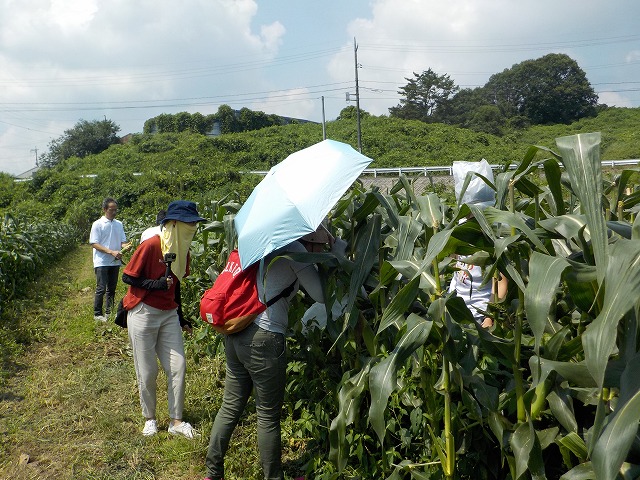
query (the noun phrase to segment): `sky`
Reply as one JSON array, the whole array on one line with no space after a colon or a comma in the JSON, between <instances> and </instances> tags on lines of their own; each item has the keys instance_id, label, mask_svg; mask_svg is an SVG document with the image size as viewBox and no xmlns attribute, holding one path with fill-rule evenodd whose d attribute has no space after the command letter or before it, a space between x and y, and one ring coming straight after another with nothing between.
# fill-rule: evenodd
<instances>
[{"instance_id":1,"label":"sky","mask_svg":"<svg viewBox=\"0 0 640 480\"><path fill-rule=\"evenodd\" d=\"M374 115L388 115L388 109L399 104L399 88L427 69L449 76L461 89L484 86L489 77L525 60L536 59L550 53L565 53L578 62L603 104L621 107L640 107L640 1L625 0L180 0L0 0L0 172L19 174L33 168L52 140L59 138L80 121L111 120L120 127L119 135L142 132L145 121L163 113L216 113L221 104L318 122L334 120L345 106L355 106L356 60L360 108Z\"/></svg>"}]
</instances>

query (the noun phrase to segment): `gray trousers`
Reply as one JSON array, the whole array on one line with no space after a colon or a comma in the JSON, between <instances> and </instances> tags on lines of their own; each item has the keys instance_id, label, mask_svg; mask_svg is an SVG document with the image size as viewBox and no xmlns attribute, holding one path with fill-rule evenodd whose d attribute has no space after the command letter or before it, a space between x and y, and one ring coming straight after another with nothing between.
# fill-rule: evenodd
<instances>
[{"instance_id":1,"label":"gray trousers","mask_svg":"<svg viewBox=\"0 0 640 480\"><path fill-rule=\"evenodd\" d=\"M208 476L216 480L224 477L224 456L229 446L231 436L242 414L253 388L256 406L258 446L265 480L280 480L284 478L281 463L281 412L283 403L286 377L286 354L284 335L267 331L252 324L243 331L225 337L226 363L226 375L223 402L217 414L212 428L206 462Z\"/></svg>"},{"instance_id":2,"label":"gray trousers","mask_svg":"<svg viewBox=\"0 0 640 480\"><path fill-rule=\"evenodd\" d=\"M147 419L156 417L156 397L158 366L159 361L167 377L169 414L171 419L182 419L184 402L186 365L184 350L184 341L176 310L159 310L142 302L128 312L127 318L128 334L132 348L142 413Z\"/></svg>"}]
</instances>

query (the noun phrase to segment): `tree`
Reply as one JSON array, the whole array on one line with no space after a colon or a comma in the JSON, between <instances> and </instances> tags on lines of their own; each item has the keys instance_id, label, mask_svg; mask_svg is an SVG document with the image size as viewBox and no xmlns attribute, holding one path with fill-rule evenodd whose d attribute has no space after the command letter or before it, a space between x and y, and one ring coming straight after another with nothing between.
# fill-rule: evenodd
<instances>
[{"instance_id":1,"label":"tree","mask_svg":"<svg viewBox=\"0 0 640 480\"><path fill-rule=\"evenodd\" d=\"M414 73L415 79L404 78L409 82L397 92L405 97L400 100L399 106L389 108L390 116L405 119L414 119L431 123L436 122L446 115L447 108L452 97L459 89L447 74L439 75L430 68L421 74Z\"/></svg>"},{"instance_id":2,"label":"tree","mask_svg":"<svg viewBox=\"0 0 640 480\"><path fill-rule=\"evenodd\" d=\"M480 87L472 89L468 88L460 90L451 99L447 107L447 111L442 115L440 115L440 121L447 124L456 125L463 127L468 127L475 115L476 110L485 106L494 106L488 99L484 88Z\"/></svg>"},{"instance_id":3,"label":"tree","mask_svg":"<svg viewBox=\"0 0 640 480\"><path fill-rule=\"evenodd\" d=\"M44 166L51 167L70 157L75 156L82 158L92 154L97 154L105 150L110 146L119 142L119 138L116 134L121 128L112 121L106 119L91 121L81 120L71 129L65 130L64 135L50 142L48 152L43 155L41 160Z\"/></svg>"},{"instance_id":4,"label":"tree","mask_svg":"<svg viewBox=\"0 0 640 480\"><path fill-rule=\"evenodd\" d=\"M465 127L475 131L493 134L494 135L502 135L506 120L500 111L499 108L493 105L482 105L473 110L473 114L470 119L466 122Z\"/></svg>"},{"instance_id":5,"label":"tree","mask_svg":"<svg viewBox=\"0 0 640 480\"><path fill-rule=\"evenodd\" d=\"M586 77L585 73L574 60L564 54L550 54L535 60L527 60L491 77L485 87L491 102L498 106L506 117L510 118L516 115L525 115L532 124L541 124L570 123L581 118L595 115L598 98Z\"/></svg>"},{"instance_id":6,"label":"tree","mask_svg":"<svg viewBox=\"0 0 640 480\"><path fill-rule=\"evenodd\" d=\"M338 115L337 120L345 120L343 119L355 120L357 117L357 106L350 105L342 109ZM372 115L370 113L360 108L360 115L361 119Z\"/></svg>"},{"instance_id":7,"label":"tree","mask_svg":"<svg viewBox=\"0 0 640 480\"><path fill-rule=\"evenodd\" d=\"M234 110L228 105L224 104L219 107L216 115L219 122L220 126L221 133L225 133L240 132L241 130L240 122L239 121Z\"/></svg>"}]
</instances>

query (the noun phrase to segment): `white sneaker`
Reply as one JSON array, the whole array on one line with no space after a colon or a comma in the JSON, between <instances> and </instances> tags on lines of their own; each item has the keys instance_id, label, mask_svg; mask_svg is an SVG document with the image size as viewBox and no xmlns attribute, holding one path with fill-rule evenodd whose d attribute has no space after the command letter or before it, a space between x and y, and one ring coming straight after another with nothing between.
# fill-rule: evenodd
<instances>
[{"instance_id":1,"label":"white sneaker","mask_svg":"<svg viewBox=\"0 0 640 480\"><path fill-rule=\"evenodd\" d=\"M152 419L146 421L142 433L145 436L150 436L154 435L158 433L157 423L156 420Z\"/></svg>"},{"instance_id":2,"label":"white sneaker","mask_svg":"<svg viewBox=\"0 0 640 480\"><path fill-rule=\"evenodd\" d=\"M168 433L176 435L181 435L189 439L192 439L201 435L187 422L184 421L176 425L170 424L168 428Z\"/></svg>"},{"instance_id":3,"label":"white sneaker","mask_svg":"<svg viewBox=\"0 0 640 480\"><path fill-rule=\"evenodd\" d=\"M104 322L108 321L107 320L107 317L103 315L95 315L94 318L95 321Z\"/></svg>"}]
</instances>

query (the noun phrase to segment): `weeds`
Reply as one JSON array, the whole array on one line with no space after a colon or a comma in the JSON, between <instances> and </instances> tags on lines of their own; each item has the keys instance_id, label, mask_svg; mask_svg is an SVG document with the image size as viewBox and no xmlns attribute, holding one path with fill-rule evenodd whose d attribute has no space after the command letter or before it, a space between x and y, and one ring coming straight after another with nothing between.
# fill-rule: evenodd
<instances>
[{"instance_id":1,"label":"weeds","mask_svg":"<svg viewBox=\"0 0 640 480\"><path fill-rule=\"evenodd\" d=\"M140 410L134 370L126 331L110 323L94 323L92 312L94 279L89 246L81 246L68 255L34 284L29 296L12 307L13 314L20 319L18 328L24 328L31 340L30 345L12 351L13 369L0 389L0 478L20 480L34 478L128 480L199 479L204 476L204 462L211 425L222 397L224 362L220 357L206 358L195 365L192 357L188 359L185 418L203 434L194 441L169 436L165 376L160 373L158 387L158 420L162 429L156 437L146 438L141 435L143 420ZM227 459L227 470L229 478L260 478L261 472L255 437L255 411L250 408L235 432ZM294 442L285 453L285 461L297 459L298 446ZM119 284L119 297L124 293L124 285Z\"/></svg>"}]
</instances>

